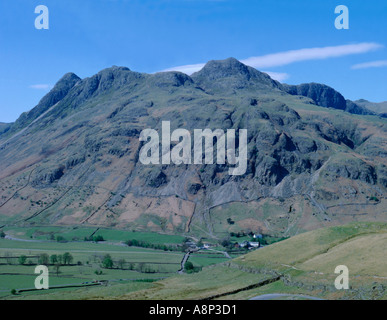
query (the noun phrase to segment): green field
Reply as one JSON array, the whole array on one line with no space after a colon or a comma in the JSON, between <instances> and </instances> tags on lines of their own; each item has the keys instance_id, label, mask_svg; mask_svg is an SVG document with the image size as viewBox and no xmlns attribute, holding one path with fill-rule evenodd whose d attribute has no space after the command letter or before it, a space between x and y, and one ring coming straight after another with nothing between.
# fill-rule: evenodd
<instances>
[{"instance_id":1,"label":"green field","mask_svg":"<svg viewBox=\"0 0 387 320\"><path fill-rule=\"evenodd\" d=\"M6 234L18 239L23 239L25 241L5 239L0 239L0 297L10 299L28 299L39 295L39 299L43 297L51 299L86 299L90 296L104 298L124 294L144 288L150 287L152 281L174 276L180 268L184 253L180 250L168 251L123 245L122 242L127 239L134 239L155 245L160 244L181 245L185 237L153 233L148 233L103 229L99 229L95 234L101 234L106 241L96 242L77 240L72 240L61 242L47 240L47 236L53 235L60 235L67 239L73 239L90 236L96 229L88 228L70 228L48 227L14 228L5 229ZM22 292L17 295L11 295L11 290L29 289L34 287L34 281L37 276L34 272L40 256L45 253L50 257L54 255L62 255L67 252L74 258L70 265L60 265L58 274L53 262L49 264L50 286L67 285L80 285L94 281L108 281L108 285L104 289L100 286L77 288L51 288L49 292L45 291ZM208 253L204 252L199 255L192 255L189 259L196 269L223 262L229 260L221 253ZM114 264L112 268L107 268L101 263L106 255L110 256ZM20 264L19 257L23 255L27 257L24 265Z\"/></svg>"},{"instance_id":2,"label":"green field","mask_svg":"<svg viewBox=\"0 0 387 320\"><path fill-rule=\"evenodd\" d=\"M161 243L164 244L182 244L184 237L177 235L160 234L148 232L140 232L102 228L73 227L45 226L40 226L38 227L27 228L17 227L8 227L4 228L5 232L17 238L24 239L49 240L53 237L60 236L69 241L78 241L90 236L93 234L95 236L100 235L107 241L118 241L116 242L131 240L135 239L140 241L144 241L155 244Z\"/></svg>"},{"instance_id":3,"label":"green field","mask_svg":"<svg viewBox=\"0 0 387 320\"><path fill-rule=\"evenodd\" d=\"M52 242L26 242L1 239L0 244L0 297L5 299L56 299L202 299L220 296L215 299L248 299L259 295L276 293L290 294L280 299L301 299L290 295L295 294L307 295L326 299L387 299L387 249L385 245L387 241L387 223L353 223L348 225L320 229L298 235L251 252L228 259L220 252L205 250L191 254L189 259L195 266L203 268L200 272L181 275L177 273L184 252L165 251L125 246L107 243L75 242L60 243ZM74 264L61 266L57 275L54 266L49 266L50 276L50 286L80 284L87 282L108 280L107 285L77 288L52 288L48 291L22 292L16 295L11 295L11 289L32 288L35 277L34 272L35 265L20 265L17 258L22 254L32 257L41 253L54 254L62 254L69 251L74 257ZM334 281L337 276L334 272L337 265L346 265L350 273L350 290L339 290L334 287ZM110 269L101 266L101 260L108 253L114 261L114 267ZM124 259L126 264L121 268L117 268L118 261ZM139 270L140 262L148 268ZM135 267L131 270L127 269L130 264ZM96 270L100 270L103 274L95 274Z\"/></svg>"}]
</instances>

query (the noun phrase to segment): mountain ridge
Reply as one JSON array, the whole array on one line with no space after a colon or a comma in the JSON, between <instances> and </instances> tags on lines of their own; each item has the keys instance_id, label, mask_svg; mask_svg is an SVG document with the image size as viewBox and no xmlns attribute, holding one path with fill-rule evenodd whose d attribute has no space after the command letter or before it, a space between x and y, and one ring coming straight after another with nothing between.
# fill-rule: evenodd
<instances>
[{"instance_id":1,"label":"mountain ridge","mask_svg":"<svg viewBox=\"0 0 387 320\"><path fill-rule=\"evenodd\" d=\"M364 99L355 101L347 100L337 91L328 85L313 82L296 85L291 85L274 80L267 74L256 69L243 64L235 58L230 58L223 60L212 60L206 63L202 69L189 76L181 72L172 71L162 72L151 74L139 73L142 75L160 77L165 79L171 77L170 81L174 81L176 86L182 81L191 83L196 82L200 85L207 87L212 81L231 77L240 76L245 79L244 83L234 83L229 87L230 83L222 84L222 88L233 88L233 85L240 89L251 79L255 79L262 84L273 88L277 88L286 92L292 95L299 95L310 98L319 106L344 110L350 113L365 115L375 115L382 112L375 112L367 108L366 105L375 104ZM86 81L86 86L90 86L89 90L93 92L93 84L99 86L100 80L103 84L101 88L109 86L110 81L114 81L114 74L118 72L132 72L129 68L123 67L113 66L102 70L95 75L87 78L82 79L72 72L65 74L34 108L29 111L25 112L13 123L4 123L1 125L9 125L16 130L24 126L26 122L31 122L51 106L63 99L74 85L80 82Z\"/></svg>"},{"instance_id":2,"label":"mountain ridge","mask_svg":"<svg viewBox=\"0 0 387 320\"><path fill-rule=\"evenodd\" d=\"M378 116L349 114L341 104L335 108L318 106L311 96L324 104L307 90L305 96L286 93L283 86L268 76L233 59L212 62L191 77L180 72L165 72L153 74L139 73L124 67L108 68L91 77L79 80L76 75L68 75L70 81L64 86L68 92L58 101L47 98L32 111L30 120L0 135L0 180L4 186L0 193L0 223L5 224L26 224L43 222L51 224L95 225L179 233L203 234L213 237L221 237L231 231L258 229L280 235L289 235L323 226L367 218L383 220L384 193L387 186L387 124ZM225 165L163 165L147 166L140 163L138 157L141 146L139 135L144 128L160 130L162 121L171 121L171 129L184 128L191 130L199 128L248 130L248 163L246 175L239 177L229 177ZM321 97L329 99L337 93L325 88ZM317 84L312 86L318 94L320 88ZM351 208L351 216L346 213L346 208ZM229 225L226 218L236 222Z\"/></svg>"}]
</instances>

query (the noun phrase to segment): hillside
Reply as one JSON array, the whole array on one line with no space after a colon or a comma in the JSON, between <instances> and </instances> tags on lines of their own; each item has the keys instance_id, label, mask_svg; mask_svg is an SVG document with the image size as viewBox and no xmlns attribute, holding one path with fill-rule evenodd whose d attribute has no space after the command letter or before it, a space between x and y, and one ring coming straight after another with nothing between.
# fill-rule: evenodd
<instances>
[{"instance_id":1,"label":"hillside","mask_svg":"<svg viewBox=\"0 0 387 320\"><path fill-rule=\"evenodd\" d=\"M153 288L127 294L119 297L119 299L196 299L204 299L216 295L222 295L219 299L248 299L259 295L272 293L301 294L327 299L387 299L387 292L386 249L384 245L387 239L387 224L353 223L345 226L325 228L305 233L252 252L219 266L207 267L197 274L187 275L171 278L155 283ZM334 272L337 265L346 265L349 270L349 278L350 290L337 291L334 285L334 281L337 276ZM260 283L261 285L251 289L242 290L233 294L226 294ZM270 283L263 283L263 280L275 279ZM279 275L280 279L276 280Z\"/></svg>"},{"instance_id":2,"label":"hillside","mask_svg":"<svg viewBox=\"0 0 387 320\"><path fill-rule=\"evenodd\" d=\"M371 114L363 115L346 112L346 100L331 88L316 84L294 88L273 80L266 74L231 59L208 62L204 68L191 76L176 72L149 74L135 72L123 67L111 67L89 78L81 79L73 73L66 74L34 109L26 113L0 133L0 226L58 225L106 226L112 228L186 234L222 239L231 232L258 231L278 236L290 236L309 230L356 221L386 221L387 155L387 120ZM229 176L227 165L144 165L139 161L140 131L150 128L161 131L161 121L171 121L171 129L184 128L191 132L195 129L247 129L248 154L247 173L241 176Z\"/></svg>"},{"instance_id":3,"label":"hillside","mask_svg":"<svg viewBox=\"0 0 387 320\"><path fill-rule=\"evenodd\" d=\"M363 99L362 99L355 101L356 104L366 108L380 114L387 114L387 101L382 102L378 103L371 102L367 100Z\"/></svg>"}]
</instances>

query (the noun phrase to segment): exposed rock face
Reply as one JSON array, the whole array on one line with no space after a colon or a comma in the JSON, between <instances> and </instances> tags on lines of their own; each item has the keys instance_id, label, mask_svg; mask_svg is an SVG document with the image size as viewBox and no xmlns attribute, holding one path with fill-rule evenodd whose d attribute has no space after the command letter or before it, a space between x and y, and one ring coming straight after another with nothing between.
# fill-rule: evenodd
<instances>
[{"instance_id":1,"label":"exposed rock face","mask_svg":"<svg viewBox=\"0 0 387 320\"><path fill-rule=\"evenodd\" d=\"M164 172L163 172L159 170L154 170L148 175L146 179L147 183L150 187L157 188L167 183L167 177Z\"/></svg>"},{"instance_id":2,"label":"exposed rock face","mask_svg":"<svg viewBox=\"0 0 387 320\"><path fill-rule=\"evenodd\" d=\"M221 90L226 91L242 89L247 89L251 87L260 87L277 88L281 88L281 84L271 79L268 75L253 68L245 65L233 58L219 61L209 61L202 69L191 76L195 83L207 90Z\"/></svg>"},{"instance_id":3,"label":"exposed rock face","mask_svg":"<svg viewBox=\"0 0 387 320\"><path fill-rule=\"evenodd\" d=\"M346 101L344 97L338 92L332 88L328 86L323 84L313 83L305 83L307 84L293 85L284 85L284 90L289 93L293 95L299 95L307 97L313 100L316 104L320 106L333 108L342 110L346 110Z\"/></svg>"},{"instance_id":4,"label":"exposed rock face","mask_svg":"<svg viewBox=\"0 0 387 320\"><path fill-rule=\"evenodd\" d=\"M30 223L79 224L83 223L135 229L176 232L207 232L210 236L248 226L261 227L283 234L288 234L348 219L341 206L351 203L364 203L351 211L374 216L382 210L384 202L367 204L367 196L382 198L387 186L387 123L376 115L373 122L367 117L354 117L343 111L361 114L371 114L364 108L344 99L342 95L328 86L313 83L296 86L282 85L266 75L231 58L223 61L211 61L200 71L190 76L177 72L150 74L138 73L122 67L114 67L103 70L90 78L80 79L74 74L66 74L33 110L22 115L14 124L0 125L0 180L3 186L0 194L0 222L11 223L13 218ZM138 137L143 129L150 128L161 132L161 121L171 121L171 131L182 127L192 133L194 129L247 129L248 156L246 173L241 176L229 176L229 165L144 165L139 160L141 144ZM236 223L232 226L224 222L218 211L227 213ZM38 210L30 204L42 200L48 207ZM13 194L12 200L1 206Z\"/></svg>"},{"instance_id":5,"label":"exposed rock face","mask_svg":"<svg viewBox=\"0 0 387 320\"><path fill-rule=\"evenodd\" d=\"M370 110L363 106L361 106L350 100L346 100L346 107L345 111L346 111L353 114L366 115L375 115L376 113Z\"/></svg>"},{"instance_id":6,"label":"exposed rock face","mask_svg":"<svg viewBox=\"0 0 387 320\"><path fill-rule=\"evenodd\" d=\"M361 160L357 159L348 159L338 163L331 163L327 166L326 170L330 175L334 174L334 180L338 176L355 180L359 180L371 184L377 184L377 176L375 168Z\"/></svg>"},{"instance_id":7,"label":"exposed rock face","mask_svg":"<svg viewBox=\"0 0 387 320\"><path fill-rule=\"evenodd\" d=\"M346 100L341 94L332 88L328 86L322 84L314 83L306 83L308 84L292 85L283 84L283 89L290 94L295 95L299 95L307 97L313 100L317 105L329 108L340 109L353 114L366 115L374 115L376 113L359 104L350 100Z\"/></svg>"}]
</instances>

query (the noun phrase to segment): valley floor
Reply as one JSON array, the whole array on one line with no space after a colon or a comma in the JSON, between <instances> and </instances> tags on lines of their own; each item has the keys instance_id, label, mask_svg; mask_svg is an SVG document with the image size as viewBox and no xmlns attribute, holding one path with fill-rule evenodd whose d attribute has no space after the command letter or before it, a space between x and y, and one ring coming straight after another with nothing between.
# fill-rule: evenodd
<instances>
[{"instance_id":1,"label":"valley floor","mask_svg":"<svg viewBox=\"0 0 387 320\"><path fill-rule=\"evenodd\" d=\"M4 299L81 299L178 300L208 300L325 299L387 299L387 279L386 258L387 224L379 223L353 223L345 226L325 228L305 233L245 254L228 258L220 252L210 251L197 252L190 255L189 259L199 272L178 274L184 253L175 251L164 251L147 248L130 247L109 243L75 242L62 243L52 242L28 242L0 239L0 296ZM24 292L20 289L33 287L34 276L34 265L21 265L13 261L23 253L30 260L41 253L60 254L70 251L74 259L73 264L61 266L59 273L55 274L54 266L50 267L50 285L73 285L68 288L53 288L48 291ZM335 269L339 265L348 266L350 288L346 290L336 290L334 283L336 278ZM101 260L106 254L110 255L116 267L110 269L102 267ZM11 295L10 289L16 289L21 292ZM138 232L137 237L152 237ZM182 239L171 238L176 243ZM121 261L120 268L117 261Z\"/></svg>"}]
</instances>

